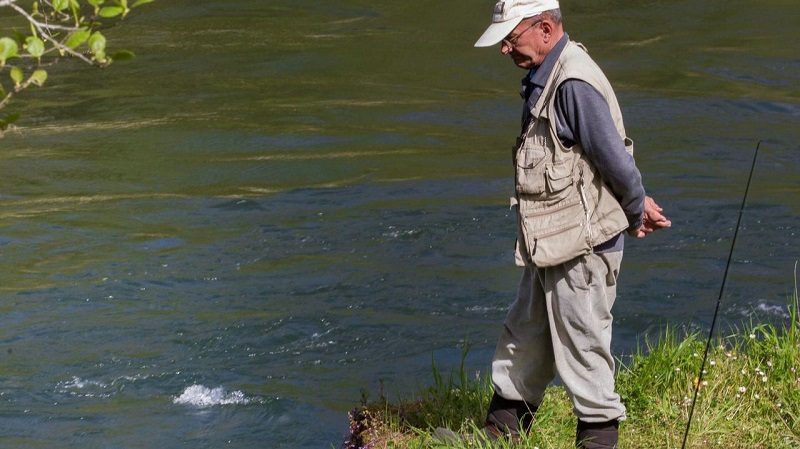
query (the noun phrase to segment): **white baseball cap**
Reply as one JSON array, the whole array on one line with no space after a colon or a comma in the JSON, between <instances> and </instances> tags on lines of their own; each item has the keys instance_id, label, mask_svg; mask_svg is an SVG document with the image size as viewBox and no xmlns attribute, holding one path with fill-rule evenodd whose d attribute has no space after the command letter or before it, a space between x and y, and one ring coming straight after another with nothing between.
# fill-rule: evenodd
<instances>
[{"instance_id":1,"label":"white baseball cap","mask_svg":"<svg viewBox=\"0 0 800 449\"><path fill-rule=\"evenodd\" d=\"M559 8L559 4L558 0L499 0L495 5L491 24L475 44L475 47L486 47L495 45L504 39L523 19L535 16L543 12Z\"/></svg>"}]
</instances>

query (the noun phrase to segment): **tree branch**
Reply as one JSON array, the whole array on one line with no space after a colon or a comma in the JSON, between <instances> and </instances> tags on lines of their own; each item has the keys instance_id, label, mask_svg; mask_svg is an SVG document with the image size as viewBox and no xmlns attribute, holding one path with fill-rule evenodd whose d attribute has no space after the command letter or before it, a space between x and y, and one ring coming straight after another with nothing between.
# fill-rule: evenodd
<instances>
[{"instance_id":1,"label":"tree branch","mask_svg":"<svg viewBox=\"0 0 800 449\"><path fill-rule=\"evenodd\" d=\"M15 86L14 89L7 93L6 95L0 103L0 109L4 108L6 105L16 94L30 86L33 81L33 76L32 76L18 86Z\"/></svg>"},{"instance_id":2,"label":"tree branch","mask_svg":"<svg viewBox=\"0 0 800 449\"><path fill-rule=\"evenodd\" d=\"M48 30L64 30L73 32L78 30L81 28L58 26L60 25L54 25L44 24L38 21L26 11L15 3L16 0L0 0L0 7L4 6L8 6L16 10L21 15L25 17L39 32L42 35L43 39L50 42L60 50L78 58L91 65L101 65L100 63L93 61L82 54L67 47L51 36Z\"/></svg>"}]
</instances>

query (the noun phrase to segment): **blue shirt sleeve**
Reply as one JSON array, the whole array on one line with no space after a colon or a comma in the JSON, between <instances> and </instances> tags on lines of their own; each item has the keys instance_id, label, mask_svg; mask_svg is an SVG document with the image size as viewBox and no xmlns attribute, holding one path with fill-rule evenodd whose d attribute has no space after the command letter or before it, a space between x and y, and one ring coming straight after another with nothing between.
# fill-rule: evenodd
<instances>
[{"instance_id":1,"label":"blue shirt sleeve","mask_svg":"<svg viewBox=\"0 0 800 449\"><path fill-rule=\"evenodd\" d=\"M635 164L634 158L628 153L612 119L608 104L600 92L584 81L571 79L562 83L557 92L555 106L557 133L560 139L567 147L579 143L587 157L596 167L603 181L609 186L619 202L629 221L629 229L636 229L641 225L644 208L645 191L642 182L641 174Z\"/></svg>"}]
</instances>

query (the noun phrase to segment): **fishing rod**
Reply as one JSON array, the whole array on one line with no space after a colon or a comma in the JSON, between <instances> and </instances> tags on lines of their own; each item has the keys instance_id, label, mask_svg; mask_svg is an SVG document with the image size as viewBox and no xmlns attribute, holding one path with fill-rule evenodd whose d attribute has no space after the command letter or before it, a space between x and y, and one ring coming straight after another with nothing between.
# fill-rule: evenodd
<instances>
[{"instance_id":1,"label":"fishing rod","mask_svg":"<svg viewBox=\"0 0 800 449\"><path fill-rule=\"evenodd\" d=\"M744 195L733 237L732 243L724 273L721 287L712 321L711 327L702 361L700 371L695 385L693 398L681 448L685 449L695 406L699 390L702 380L716 325L723 295L725 290L727 278L737 238L742 216L744 211L752 178L761 142L760 140L757 144Z\"/></svg>"}]
</instances>

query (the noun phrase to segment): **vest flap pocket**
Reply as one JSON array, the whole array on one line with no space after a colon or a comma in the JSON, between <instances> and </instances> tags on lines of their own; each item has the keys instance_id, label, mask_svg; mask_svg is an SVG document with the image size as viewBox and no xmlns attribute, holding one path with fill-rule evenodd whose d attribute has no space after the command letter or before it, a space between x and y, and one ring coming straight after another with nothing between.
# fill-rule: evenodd
<instances>
[{"instance_id":1,"label":"vest flap pocket","mask_svg":"<svg viewBox=\"0 0 800 449\"><path fill-rule=\"evenodd\" d=\"M545 172L544 151L540 148L526 148L519 151L517 157L516 173L517 181L517 193L530 194L542 194L545 190Z\"/></svg>"},{"instance_id":2,"label":"vest flap pocket","mask_svg":"<svg viewBox=\"0 0 800 449\"><path fill-rule=\"evenodd\" d=\"M558 164L548 165L546 170L547 174L547 185L550 192L553 193L563 190L573 184L572 171L572 167L563 162Z\"/></svg>"},{"instance_id":3,"label":"vest flap pocket","mask_svg":"<svg viewBox=\"0 0 800 449\"><path fill-rule=\"evenodd\" d=\"M576 223L569 226L534 240L533 251L535 251L531 257L531 261L538 267L545 267L558 265L575 258L592 252L592 249L588 242L587 233L587 226L584 224Z\"/></svg>"}]
</instances>

